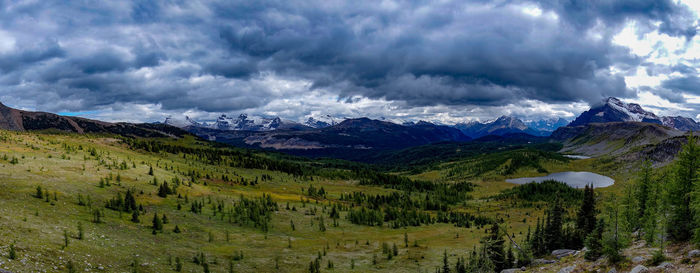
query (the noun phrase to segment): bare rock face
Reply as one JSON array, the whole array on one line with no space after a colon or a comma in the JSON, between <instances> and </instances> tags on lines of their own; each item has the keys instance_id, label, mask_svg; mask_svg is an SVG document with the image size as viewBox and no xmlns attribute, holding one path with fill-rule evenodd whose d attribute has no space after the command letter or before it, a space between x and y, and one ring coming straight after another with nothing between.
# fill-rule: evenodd
<instances>
[{"instance_id":1,"label":"bare rock face","mask_svg":"<svg viewBox=\"0 0 700 273\"><path fill-rule=\"evenodd\" d=\"M700 250L696 249L689 251L687 256L689 257L687 258L691 258L691 259L696 257L700 257Z\"/></svg>"}]
</instances>

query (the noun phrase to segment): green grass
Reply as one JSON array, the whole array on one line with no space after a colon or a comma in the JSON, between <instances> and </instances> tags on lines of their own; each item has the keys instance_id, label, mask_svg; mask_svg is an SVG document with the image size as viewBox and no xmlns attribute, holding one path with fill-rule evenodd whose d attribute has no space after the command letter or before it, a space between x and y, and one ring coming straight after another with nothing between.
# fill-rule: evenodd
<instances>
[{"instance_id":1,"label":"green grass","mask_svg":"<svg viewBox=\"0 0 700 273\"><path fill-rule=\"evenodd\" d=\"M442 264L442 254L447 249L452 263L476 246L484 233L484 229L455 227L449 224L436 224L396 229L355 225L344 219L348 211L342 211L338 227L334 227L326 216L326 232L320 232L318 217L331 204L340 203L339 194L359 191L369 194L385 194L396 191L379 186L364 186L354 179L328 178L333 176L293 176L282 172L212 165L178 154L145 152L131 149L119 139L108 136L65 134L43 134L0 131L0 268L18 272L67 272L66 263L72 260L78 271L119 272L173 272L175 257L182 259L183 272L203 272L202 267L193 263L192 258L200 252L205 253L212 272L227 272L229 261L236 253L243 252L244 258L233 262L235 272L307 272L309 263L327 248L322 263L322 272L430 272ZM536 174L539 167L551 172L569 170L590 170L616 178L615 190L619 179L627 179L631 176L614 168L614 163L598 159L580 160L563 160L547 151L531 152L542 156L537 165L524 164L505 176L502 172L490 171L478 176L461 176L448 175L450 167L464 162L439 164L411 177L423 180L444 182L469 181L477 185L471 199L457 205L451 209L504 220L509 231L518 241L524 237L529 225L542 215L541 209L514 207L506 200L493 200L488 198L515 186L504 182L504 178ZM253 198L268 194L279 204L280 210L272 213L270 230L266 233L249 225L241 226L213 214L207 199L223 200L227 205L243 196ZM190 201L205 201L203 214L189 213L190 204L172 194L164 199L157 196L157 187L149 183L155 177L162 182L177 178L183 181L190 180L183 172L192 170L211 175L212 179L201 178L191 186L179 186L178 193ZM136 199L146 210L139 224L132 223L130 214L104 209L105 201L131 188L137 192ZM256 156L299 162L309 168L331 164L354 166L347 162L298 160L293 157L276 154L252 153ZM218 178L224 175L250 180L268 174L272 179L253 186L228 183ZM93 208L102 208L105 214L103 223L92 223L92 208L78 205L78 194L91 199ZM301 199L310 199L301 192L310 186L323 187L327 193L327 199L302 203ZM167 215L169 222L163 232L153 236L150 227L154 212ZM186 138L161 142L189 147L212 147L211 143ZM390 260L381 254L382 242L399 245L399 255ZM37 186L56 194L57 200L44 201L33 197ZM118 173L122 181L103 188L98 187L99 180L111 174L114 178ZM513 161L503 154L491 154L498 159L495 169L501 170ZM77 240L77 223L82 223L85 229L85 240ZM9 246L14 243L19 257L13 261L8 258ZM65 229L71 235L69 246L63 249ZM409 247L404 247L404 233L408 234ZM325 269L329 260L335 264L335 269ZM376 254L379 262L372 265L372 256ZM154 169L154 177L147 174L151 165ZM172 233L176 224L183 233ZM123 162L127 164L127 169L116 168ZM318 215L307 215L314 209L318 211ZM287 203L297 211L285 209ZM355 262L355 269L350 269L351 261ZM182 204L182 210L177 210L178 202ZM211 232L214 241L208 241Z\"/></svg>"},{"instance_id":2,"label":"green grass","mask_svg":"<svg viewBox=\"0 0 700 273\"><path fill-rule=\"evenodd\" d=\"M319 231L317 216L305 215L313 206L320 212L328 202L336 202L340 194L355 191L375 194L393 191L382 187L356 185L358 181L313 177L313 181L277 172L209 165L174 154L162 153L157 154L131 150L117 139L103 136L1 132L0 155L17 158L17 165L0 159L0 267L15 272L41 271L66 272L67 261L72 261L79 271L128 272L135 268L140 272L172 272L175 257L182 259L185 272L202 272L202 267L192 263L192 257L201 252L206 253L212 272L227 272L228 260L241 250L245 258L234 262L235 272L306 272L309 264L328 245L322 265L324 272L412 272L432 270L441 263L441 255L445 249L461 255L472 249L483 235L483 230L460 228L444 224L397 229L354 225L344 219L346 212L342 212L338 227L333 227L326 218L327 232ZM269 193L282 209L273 213L270 232L264 233L255 227L237 225L213 216L206 200L210 197L216 200L238 200L239 196L257 197ZM183 210L177 211L177 196L162 198L156 196L157 187L148 183L154 178L147 173L151 164L154 168L154 175L160 182L177 177L182 180L189 179L173 170L195 169L218 174L235 174L249 179L266 174L273 178L254 186L231 185L222 181L202 179L191 187L181 186L177 192L191 200L205 200L204 212L200 216L189 212L189 204L183 204ZM129 189L135 189L137 202L146 208L139 224L132 223L130 214L104 209L105 201ZM311 184L325 187L329 200L312 201L303 207L301 189ZM78 194L91 199L93 208L102 208L105 214L104 223L92 223L92 209L77 204ZM162 233L152 236L150 226L154 211L168 216L169 222ZM400 255L389 260L381 255L381 242L397 243ZM99 180L110 175L122 177L122 183L103 188L98 187ZM37 185L49 191L52 197L50 203L33 197ZM497 205L485 205L478 208L485 214L503 214ZM85 227L85 240L76 240L79 221ZM9 246L12 242L16 246L18 259L8 259ZM408 233L410 245L417 241L418 247L404 247L403 234ZM63 249L65 229L70 233L69 246ZM181 140L181 145L201 145L191 139ZM333 261L335 270L325 269L328 259ZM124 170L114 168L123 161L129 166ZM517 223L512 229L517 233L525 228ZM89 149L96 149L100 159L90 155ZM377 265L371 263L374 253L380 258ZM176 224L183 232L178 234L171 232ZM298 210L285 210L286 202ZM351 260L355 260L355 270L350 269ZM518 211L510 217L521 219ZM291 230L290 221L294 221L296 230ZM214 237L213 243L208 240L210 231ZM52 200L54 191L58 201ZM476 210L465 205L465 210ZM293 248L287 248L290 239Z\"/></svg>"}]
</instances>

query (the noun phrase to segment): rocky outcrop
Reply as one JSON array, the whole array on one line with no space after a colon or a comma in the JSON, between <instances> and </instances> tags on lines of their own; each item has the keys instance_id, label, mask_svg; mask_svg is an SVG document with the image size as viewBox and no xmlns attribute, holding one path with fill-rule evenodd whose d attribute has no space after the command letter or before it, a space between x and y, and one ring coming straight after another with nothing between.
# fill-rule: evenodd
<instances>
[{"instance_id":1,"label":"rocky outcrop","mask_svg":"<svg viewBox=\"0 0 700 273\"><path fill-rule=\"evenodd\" d=\"M642 265L638 265L634 267L629 273L648 273L649 271L650 270L646 267Z\"/></svg>"}]
</instances>

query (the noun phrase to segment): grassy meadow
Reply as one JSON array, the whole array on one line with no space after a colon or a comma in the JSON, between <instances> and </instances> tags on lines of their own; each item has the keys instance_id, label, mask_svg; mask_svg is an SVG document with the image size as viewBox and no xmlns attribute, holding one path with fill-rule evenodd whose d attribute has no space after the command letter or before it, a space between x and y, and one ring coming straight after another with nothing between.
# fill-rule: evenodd
<instances>
[{"instance_id":1,"label":"grassy meadow","mask_svg":"<svg viewBox=\"0 0 700 273\"><path fill-rule=\"evenodd\" d=\"M390 194L400 190L362 184L356 179L336 178L318 175L302 176L262 169L234 167L216 164L181 153L149 152L133 148L120 139L110 136L12 132L3 130L0 134L0 268L16 272L71 272L124 272L172 272L180 267L183 272L309 272L310 263L319 259L321 272L433 272L442 265L442 255L446 249L451 257L467 255L485 234L483 226L459 227L449 223L436 223L398 228L352 224L347 217L348 211L343 209L335 222L327 216L333 205L349 203L340 199L341 194L360 192L367 194ZM470 197L451 206L452 210L501 220L516 241L522 240L528 229L542 213L542 207L523 207L489 198L514 185L503 182L505 178L541 174L535 168L523 167L507 175L492 171L476 177L453 175L446 170L465 162L452 162L410 177L415 179L444 182L469 181L477 185ZM226 212L227 207L243 198L252 200L268 194L278 207L271 215L266 231L251 223L235 222ZM582 160L542 160L542 167L551 172L569 170L595 170L623 182L630 174L606 168L598 159ZM105 208L108 200L125 194L128 189L133 192L140 207L139 223L133 222L131 213ZM173 194L158 197L159 184L165 181L182 181ZM162 230L153 234L152 222L155 213L168 216ZM162 140L186 147L195 147L208 144L188 138L180 140ZM303 191L311 186L325 189L325 197L311 197ZM397 255L388 257L383 249L385 243L397 249ZM193 201L202 204L201 214L190 211ZM37 186L49 194L37 199ZM186 174L195 171L201 176L194 179ZM16 254L15 259L9 259L11 245ZM258 181L253 185L237 181ZM96 212L102 216L96 223ZM605 191L618 189L618 184ZM216 207L224 203L224 211ZM177 225L180 233L173 232Z\"/></svg>"}]
</instances>

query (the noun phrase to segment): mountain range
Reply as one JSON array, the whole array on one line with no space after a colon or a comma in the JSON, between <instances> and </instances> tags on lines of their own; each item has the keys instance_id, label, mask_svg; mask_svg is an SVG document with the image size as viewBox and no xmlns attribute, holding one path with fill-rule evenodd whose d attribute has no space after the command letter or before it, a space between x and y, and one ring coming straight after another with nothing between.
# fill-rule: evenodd
<instances>
[{"instance_id":1,"label":"mountain range","mask_svg":"<svg viewBox=\"0 0 700 273\"><path fill-rule=\"evenodd\" d=\"M200 122L187 117L180 119L169 117L162 123L141 124L105 122L78 117L62 116L50 113L17 110L0 104L0 129L15 130L55 130L79 133L108 133L139 137L175 137L191 134L210 140L238 146L277 150L299 155L332 157L357 160L379 151L389 151L442 142L465 142L474 139L484 142L492 141L509 142L513 138L533 140L529 136L547 139L565 144L565 151L597 156L630 147L657 143L661 140L681 136L683 132L700 129L700 125L691 118L681 117L660 117L636 104L627 104L615 98L608 98L598 105L583 113L567 125L563 126L567 121L561 118L548 120L524 122L514 117L503 116L493 121L484 123L476 122L460 123L452 126L436 124L424 121L399 124L391 122L366 118L345 119L339 122L330 116L308 119L304 124L275 117L271 118L258 117L241 114L234 118L223 114L214 121ZM609 143L623 143L623 147L613 147Z\"/></svg>"}]
</instances>

